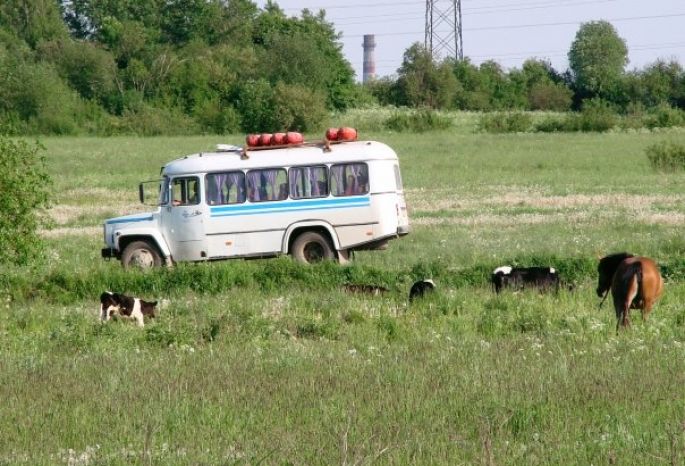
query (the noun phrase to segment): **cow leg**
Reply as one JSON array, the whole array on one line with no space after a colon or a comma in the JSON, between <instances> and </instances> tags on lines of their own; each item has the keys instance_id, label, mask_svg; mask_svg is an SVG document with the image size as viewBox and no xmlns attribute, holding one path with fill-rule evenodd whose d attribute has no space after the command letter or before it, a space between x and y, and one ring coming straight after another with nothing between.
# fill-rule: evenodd
<instances>
[{"instance_id":1,"label":"cow leg","mask_svg":"<svg viewBox=\"0 0 685 466\"><path fill-rule=\"evenodd\" d=\"M144 327L144 318L141 307L140 299L136 298L134 304L131 314L131 317L135 319L139 327Z\"/></svg>"}]
</instances>

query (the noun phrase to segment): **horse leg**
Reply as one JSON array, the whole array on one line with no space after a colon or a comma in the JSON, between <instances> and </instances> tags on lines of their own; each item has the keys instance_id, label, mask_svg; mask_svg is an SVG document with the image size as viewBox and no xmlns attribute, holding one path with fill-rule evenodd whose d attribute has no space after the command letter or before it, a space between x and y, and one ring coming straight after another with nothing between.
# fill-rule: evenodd
<instances>
[{"instance_id":1,"label":"horse leg","mask_svg":"<svg viewBox=\"0 0 685 466\"><path fill-rule=\"evenodd\" d=\"M644 299L644 304L642 308L642 313L643 321L647 321L648 316L652 309L653 304L653 300L649 299Z\"/></svg>"}]
</instances>

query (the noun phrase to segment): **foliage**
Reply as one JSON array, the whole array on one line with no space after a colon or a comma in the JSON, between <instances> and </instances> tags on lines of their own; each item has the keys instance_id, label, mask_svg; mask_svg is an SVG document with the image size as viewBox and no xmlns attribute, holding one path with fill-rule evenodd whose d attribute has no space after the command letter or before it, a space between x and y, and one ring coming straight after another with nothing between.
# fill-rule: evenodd
<instances>
[{"instance_id":1,"label":"foliage","mask_svg":"<svg viewBox=\"0 0 685 466\"><path fill-rule=\"evenodd\" d=\"M533 110L568 111L572 102L572 91L562 83L543 82L534 84L528 90L528 107Z\"/></svg>"},{"instance_id":2,"label":"foliage","mask_svg":"<svg viewBox=\"0 0 685 466\"><path fill-rule=\"evenodd\" d=\"M592 99L584 102L584 105L580 115L570 115L571 123L575 122L579 131L590 132L588 131L604 132L610 130L616 125L618 118L612 106L606 101L599 99Z\"/></svg>"},{"instance_id":3,"label":"foliage","mask_svg":"<svg viewBox=\"0 0 685 466\"><path fill-rule=\"evenodd\" d=\"M648 146L645 150L647 157L652 168L659 171L668 172L681 171L685 170L685 145L670 142L663 142Z\"/></svg>"},{"instance_id":4,"label":"foliage","mask_svg":"<svg viewBox=\"0 0 685 466\"><path fill-rule=\"evenodd\" d=\"M391 130L402 132L406 131L419 133L434 130L443 130L451 127L451 120L448 116L441 115L435 111L428 109L424 109L414 112L396 112L384 122L385 127Z\"/></svg>"},{"instance_id":5,"label":"foliage","mask_svg":"<svg viewBox=\"0 0 685 466\"><path fill-rule=\"evenodd\" d=\"M451 105L458 88L457 80L451 70L451 65L448 60L441 63L436 63L428 50L416 42L405 51L402 64L398 71L398 79L397 84L402 103L414 107L426 107L436 109L447 108Z\"/></svg>"},{"instance_id":6,"label":"foliage","mask_svg":"<svg viewBox=\"0 0 685 466\"><path fill-rule=\"evenodd\" d=\"M665 128L685 125L685 112L680 109L674 108L667 104L663 103L652 110L645 119L645 125L649 128Z\"/></svg>"},{"instance_id":7,"label":"foliage","mask_svg":"<svg viewBox=\"0 0 685 466\"><path fill-rule=\"evenodd\" d=\"M528 114L519 112L507 113L496 112L494 113L484 114L479 121L479 129L484 132L495 133L526 132L531 129L532 121L532 117Z\"/></svg>"},{"instance_id":8,"label":"foliage","mask_svg":"<svg viewBox=\"0 0 685 466\"><path fill-rule=\"evenodd\" d=\"M43 251L43 243L38 231L39 227L45 225L44 210L49 206L50 178L46 170L45 159L40 152L45 149L39 144L32 145L23 140L16 140L0 134L0 174L0 190L3 194L3 200L0 204L0 263L26 265L40 258Z\"/></svg>"},{"instance_id":9,"label":"foliage","mask_svg":"<svg viewBox=\"0 0 685 466\"><path fill-rule=\"evenodd\" d=\"M613 25L605 21L592 21L587 23L583 23L577 32L568 55L569 63L574 79L574 84L582 95L591 97L596 96L605 97L616 87L628 61L628 52L625 40L620 37Z\"/></svg>"}]
</instances>

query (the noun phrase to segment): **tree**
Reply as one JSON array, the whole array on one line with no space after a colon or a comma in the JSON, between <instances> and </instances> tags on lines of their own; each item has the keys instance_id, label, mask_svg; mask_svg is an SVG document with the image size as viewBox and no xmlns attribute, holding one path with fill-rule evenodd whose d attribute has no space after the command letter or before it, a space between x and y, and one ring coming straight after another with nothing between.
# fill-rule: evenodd
<instances>
[{"instance_id":1,"label":"tree","mask_svg":"<svg viewBox=\"0 0 685 466\"><path fill-rule=\"evenodd\" d=\"M399 69L398 85L405 104L416 107L447 108L452 105L459 85L452 71L452 64L447 61L436 63L427 49L419 43L415 43L405 51L402 65Z\"/></svg>"},{"instance_id":2,"label":"tree","mask_svg":"<svg viewBox=\"0 0 685 466\"><path fill-rule=\"evenodd\" d=\"M66 38L68 34L67 29L62 20L57 2L53 0L1 0L0 5L0 28L12 30L17 36L24 40L33 48L42 40L50 40Z\"/></svg>"},{"instance_id":3,"label":"tree","mask_svg":"<svg viewBox=\"0 0 685 466\"><path fill-rule=\"evenodd\" d=\"M582 98L598 96L607 98L619 84L628 60L627 56L628 50L625 42L610 23L605 21L594 21L581 24L568 54L569 62L576 89Z\"/></svg>"},{"instance_id":4,"label":"tree","mask_svg":"<svg viewBox=\"0 0 685 466\"><path fill-rule=\"evenodd\" d=\"M45 167L45 159L39 153L43 149L39 144L31 145L23 140L16 140L0 135L0 171L3 175L0 179L0 190L3 194L3 200L0 204L0 263L26 265L39 256L42 251L43 245L37 229L45 224L44 218L40 213L49 206L49 189L51 181Z\"/></svg>"}]
</instances>

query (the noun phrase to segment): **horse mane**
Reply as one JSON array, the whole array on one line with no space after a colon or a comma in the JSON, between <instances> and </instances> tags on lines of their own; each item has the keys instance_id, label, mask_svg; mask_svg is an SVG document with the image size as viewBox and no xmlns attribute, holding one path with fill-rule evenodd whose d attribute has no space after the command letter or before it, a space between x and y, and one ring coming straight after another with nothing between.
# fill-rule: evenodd
<instances>
[{"instance_id":1,"label":"horse mane","mask_svg":"<svg viewBox=\"0 0 685 466\"><path fill-rule=\"evenodd\" d=\"M614 275L620 263L627 258L634 257L634 255L630 253L626 252L621 252L608 255L600 259L598 267L598 271L600 275L600 284L602 275L606 276L610 284L610 280Z\"/></svg>"},{"instance_id":2,"label":"horse mane","mask_svg":"<svg viewBox=\"0 0 685 466\"><path fill-rule=\"evenodd\" d=\"M602 258L599 263L598 269L603 270L611 270L614 272L620 263L624 260L635 256L632 253L622 252L608 255Z\"/></svg>"}]
</instances>

